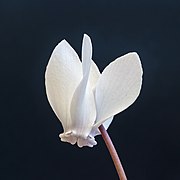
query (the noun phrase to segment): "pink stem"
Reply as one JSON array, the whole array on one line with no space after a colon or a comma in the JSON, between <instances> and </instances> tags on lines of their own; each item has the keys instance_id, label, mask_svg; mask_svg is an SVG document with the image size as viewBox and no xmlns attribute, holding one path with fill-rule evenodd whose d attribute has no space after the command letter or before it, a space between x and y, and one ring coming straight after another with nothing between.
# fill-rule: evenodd
<instances>
[{"instance_id":1,"label":"pink stem","mask_svg":"<svg viewBox=\"0 0 180 180\"><path fill-rule=\"evenodd\" d=\"M106 130L102 124L99 128L100 131L107 147L114 163L116 170L118 174L120 180L127 180L127 178L124 171L121 163L117 153L113 144Z\"/></svg>"}]
</instances>

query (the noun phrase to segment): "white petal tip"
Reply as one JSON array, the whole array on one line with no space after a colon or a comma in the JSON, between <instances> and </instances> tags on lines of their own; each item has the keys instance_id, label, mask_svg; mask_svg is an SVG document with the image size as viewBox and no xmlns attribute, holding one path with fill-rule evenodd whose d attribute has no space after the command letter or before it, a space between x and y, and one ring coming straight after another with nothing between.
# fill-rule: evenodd
<instances>
[{"instance_id":1,"label":"white petal tip","mask_svg":"<svg viewBox=\"0 0 180 180\"><path fill-rule=\"evenodd\" d=\"M54 50L54 53L59 53L59 51L64 52L61 50L63 50L70 47L70 45L64 38L62 41L57 44Z\"/></svg>"},{"instance_id":2,"label":"white petal tip","mask_svg":"<svg viewBox=\"0 0 180 180\"><path fill-rule=\"evenodd\" d=\"M85 32L83 36L85 38L90 38Z\"/></svg>"},{"instance_id":3,"label":"white petal tip","mask_svg":"<svg viewBox=\"0 0 180 180\"><path fill-rule=\"evenodd\" d=\"M137 52L130 52L124 55L125 56L127 56L128 58L128 56L132 58L135 58L140 59L140 58ZM123 57L124 56L122 56L122 57Z\"/></svg>"},{"instance_id":4,"label":"white petal tip","mask_svg":"<svg viewBox=\"0 0 180 180\"><path fill-rule=\"evenodd\" d=\"M86 34L84 34L83 39L84 42L89 42L91 45L91 38Z\"/></svg>"},{"instance_id":5,"label":"white petal tip","mask_svg":"<svg viewBox=\"0 0 180 180\"><path fill-rule=\"evenodd\" d=\"M56 46L63 45L69 45L69 43L64 39Z\"/></svg>"}]
</instances>

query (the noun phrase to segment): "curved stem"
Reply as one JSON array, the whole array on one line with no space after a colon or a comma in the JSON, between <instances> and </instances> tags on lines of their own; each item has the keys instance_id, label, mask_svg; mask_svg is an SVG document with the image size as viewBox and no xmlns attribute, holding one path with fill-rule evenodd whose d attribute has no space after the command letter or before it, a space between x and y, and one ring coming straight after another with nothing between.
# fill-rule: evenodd
<instances>
[{"instance_id":1,"label":"curved stem","mask_svg":"<svg viewBox=\"0 0 180 180\"><path fill-rule=\"evenodd\" d=\"M106 130L102 124L99 128L100 131L107 147L114 163L116 170L120 179L121 180L127 180L127 178L124 171L121 163L117 153L113 144Z\"/></svg>"}]
</instances>

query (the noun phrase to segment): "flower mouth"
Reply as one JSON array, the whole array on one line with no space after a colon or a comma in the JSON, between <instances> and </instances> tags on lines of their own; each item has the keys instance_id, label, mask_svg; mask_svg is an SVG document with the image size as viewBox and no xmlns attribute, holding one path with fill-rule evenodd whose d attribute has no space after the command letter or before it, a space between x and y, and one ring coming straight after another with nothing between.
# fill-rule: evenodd
<instances>
[{"instance_id":1,"label":"flower mouth","mask_svg":"<svg viewBox=\"0 0 180 180\"><path fill-rule=\"evenodd\" d=\"M87 135L89 136L85 137L78 135L73 131L67 131L69 132L65 132L59 135L59 138L60 136L62 142L67 142L72 144L73 145L77 143L78 146L81 147L85 146L92 147L98 143L96 142L94 137L91 135Z\"/></svg>"}]
</instances>

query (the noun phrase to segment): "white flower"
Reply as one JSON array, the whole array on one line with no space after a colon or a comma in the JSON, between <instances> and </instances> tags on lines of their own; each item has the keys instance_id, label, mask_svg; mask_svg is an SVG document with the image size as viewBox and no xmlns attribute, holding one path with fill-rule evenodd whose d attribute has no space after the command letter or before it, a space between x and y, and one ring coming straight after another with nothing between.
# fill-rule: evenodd
<instances>
[{"instance_id":1,"label":"white flower","mask_svg":"<svg viewBox=\"0 0 180 180\"><path fill-rule=\"evenodd\" d=\"M87 146L92 147L97 144L94 137L99 134L98 128L102 123L106 129L107 129L112 121L114 115L128 108L137 98L140 92L142 81L142 68L139 56L135 52L127 54L118 58L107 66L101 74L92 59L92 46L90 38L84 34L82 46L82 63L74 50L68 43L66 40L62 40L56 47L53 52L48 63L45 75L45 79L46 91L49 102L53 110L62 124L65 133L60 134L61 141L68 142L72 144L76 144L80 147Z\"/></svg>"}]
</instances>

